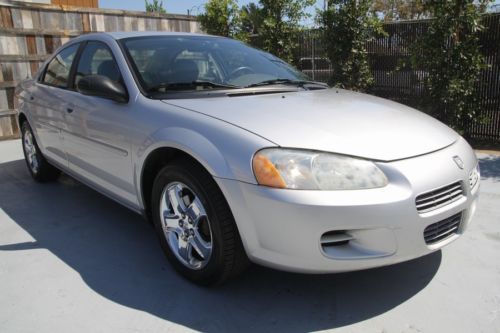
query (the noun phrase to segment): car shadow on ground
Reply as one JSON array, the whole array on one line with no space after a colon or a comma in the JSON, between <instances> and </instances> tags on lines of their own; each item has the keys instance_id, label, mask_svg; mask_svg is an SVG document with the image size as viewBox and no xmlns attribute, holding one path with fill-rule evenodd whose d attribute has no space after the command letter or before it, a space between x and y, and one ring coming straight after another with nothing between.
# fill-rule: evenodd
<instances>
[{"instance_id":1,"label":"car shadow on ground","mask_svg":"<svg viewBox=\"0 0 500 333\"><path fill-rule=\"evenodd\" d=\"M35 241L15 244L0 244L0 252L43 248L48 250L80 274L84 282L101 296L124 306L140 310L189 328L207 332L236 331L276 331L297 332L321 330L344 326L377 316L403 303L418 293L432 280L441 263L441 251L419 259L389 267L350 273L323 275L305 275L280 272L256 266L251 267L244 275L227 285L214 288L204 288L193 285L179 277L170 267L162 254L153 230L141 217L64 175L56 183L40 184L31 181L23 160L0 164L0 206L12 220L31 235Z\"/></svg>"},{"instance_id":2,"label":"car shadow on ground","mask_svg":"<svg viewBox=\"0 0 500 333\"><path fill-rule=\"evenodd\" d=\"M496 155L486 155L479 160L480 171L481 173L481 178L487 178L492 180L495 182L500 182L500 156Z\"/></svg>"}]
</instances>

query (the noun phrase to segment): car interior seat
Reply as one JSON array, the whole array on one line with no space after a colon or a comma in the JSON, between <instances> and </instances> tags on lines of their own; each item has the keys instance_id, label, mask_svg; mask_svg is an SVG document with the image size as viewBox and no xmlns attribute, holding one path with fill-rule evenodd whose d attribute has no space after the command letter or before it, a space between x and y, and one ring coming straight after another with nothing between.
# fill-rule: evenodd
<instances>
[{"instance_id":1,"label":"car interior seat","mask_svg":"<svg viewBox=\"0 0 500 333\"><path fill-rule=\"evenodd\" d=\"M113 81L118 82L120 79L120 73L117 67L115 62L112 60L105 60L98 66L97 73L98 75L102 75L107 77Z\"/></svg>"}]
</instances>

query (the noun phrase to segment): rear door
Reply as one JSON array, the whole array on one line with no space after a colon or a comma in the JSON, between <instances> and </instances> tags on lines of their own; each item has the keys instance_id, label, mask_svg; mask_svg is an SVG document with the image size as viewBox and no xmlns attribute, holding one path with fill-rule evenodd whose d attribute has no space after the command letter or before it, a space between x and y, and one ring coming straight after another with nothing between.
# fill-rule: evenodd
<instances>
[{"instance_id":1,"label":"rear door","mask_svg":"<svg viewBox=\"0 0 500 333\"><path fill-rule=\"evenodd\" d=\"M99 75L106 76L112 80L124 84L119 68L111 50L105 43L98 41L88 41L84 47L78 62L73 85L75 89L71 97L70 112L66 114L66 124L67 128L64 132L64 137L70 170L82 177L88 182L108 194L131 206L136 207L137 203L130 152L131 148L129 137L134 128L130 125L129 115L133 110L129 103L120 103L104 98L84 95L78 92L77 86L80 79L88 75Z\"/></svg>"},{"instance_id":2,"label":"rear door","mask_svg":"<svg viewBox=\"0 0 500 333\"><path fill-rule=\"evenodd\" d=\"M63 166L67 167L67 160L64 147L62 132L65 126L64 119L68 104L69 99L68 90L70 83L71 72L81 43L77 43L68 46L56 54L48 64L31 91L30 100L30 114L32 122L31 124L34 128L36 133L39 145L45 156Z\"/></svg>"}]
</instances>

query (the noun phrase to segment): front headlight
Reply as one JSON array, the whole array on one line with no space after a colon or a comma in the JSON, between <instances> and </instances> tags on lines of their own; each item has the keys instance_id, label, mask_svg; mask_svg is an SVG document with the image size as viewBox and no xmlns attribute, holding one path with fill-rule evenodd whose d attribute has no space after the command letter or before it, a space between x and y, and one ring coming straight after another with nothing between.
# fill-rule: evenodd
<instances>
[{"instance_id":1,"label":"front headlight","mask_svg":"<svg viewBox=\"0 0 500 333\"><path fill-rule=\"evenodd\" d=\"M254 173L258 184L272 187L305 190L349 190L378 188L386 186L388 181L384 173L372 162L365 160L335 154L301 150L274 148L268 148L255 153L252 164Z\"/></svg>"}]
</instances>

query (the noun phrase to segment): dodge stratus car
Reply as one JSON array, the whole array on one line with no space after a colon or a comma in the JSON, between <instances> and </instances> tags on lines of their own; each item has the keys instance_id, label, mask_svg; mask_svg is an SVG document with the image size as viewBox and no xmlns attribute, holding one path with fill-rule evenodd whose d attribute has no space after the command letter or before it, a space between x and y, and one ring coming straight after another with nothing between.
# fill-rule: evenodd
<instances>
[{"instance_id":1,"label":"dodge stratus car","mask_svg":"<svg viewBox=\"0 0 500 333\"><path fill-rule=\"evenodd\" d=\"M475 209L479 185L478 162L469 144L456 132L429 116L403 105L372 96L334 88L312 81L288 64L272 55L227 38L193 34L119 32L83 35L60 47L33 78L23 81L16 90L23 149L29 171L35 180L43 182L55 179L61 170L149 219L154 225L164 252L174 268L188 279L200 284L220 283L239 273L251 262L283 270L308 273L325 273L357 270L393 264L426 255L457 239L467 228Z\"/></svg>"}]
</instances>

